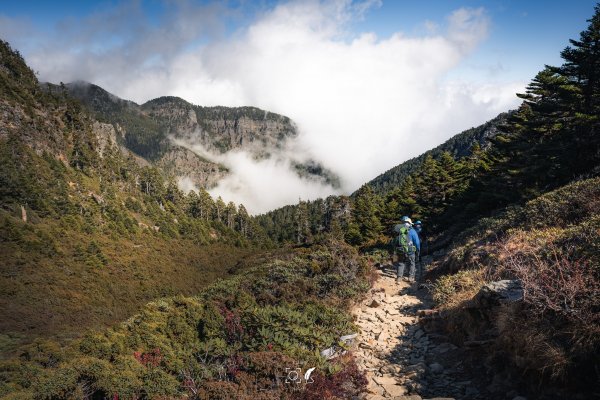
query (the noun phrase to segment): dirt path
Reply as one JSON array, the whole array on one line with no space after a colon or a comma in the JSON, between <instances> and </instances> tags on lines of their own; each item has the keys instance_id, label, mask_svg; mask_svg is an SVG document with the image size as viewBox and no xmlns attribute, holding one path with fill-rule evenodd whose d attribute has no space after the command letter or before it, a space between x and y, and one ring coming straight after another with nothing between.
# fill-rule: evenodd
<instances>
[{"instance_id":1,"label":"dirt path","mask_svg":"<svg viewBox=\"0 0 600 400\"><path fill-rule=\"evenodd\" d=\"M355 351L360 368L366 371L369 382L368 391L362 399L375 400L386 399L409 400L419 400L423 398L452 399L479 399L478 391L470 387L472 382L464 380L460 361L460 350L439 335L427 334L417 324L419 310L432 308L425 289L418 289L405 282L395 283L395 273L389 264L378 271L380 277L369 293L366 300L356 306L354 313L358 326L362 329L357 341L358 346Z\"/></svg>"}]
</instances>

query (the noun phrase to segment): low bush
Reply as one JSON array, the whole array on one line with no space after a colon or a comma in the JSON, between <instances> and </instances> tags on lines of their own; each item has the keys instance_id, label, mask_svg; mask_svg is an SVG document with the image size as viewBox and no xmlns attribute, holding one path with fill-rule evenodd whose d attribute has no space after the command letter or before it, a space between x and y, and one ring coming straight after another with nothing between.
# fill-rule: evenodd
<instances>
[{"instance_id":1,"label":"low bush","mask_svg":"<svg viewBox=\"0 0 600 400\"><path fill-rule=\"evenodd\" d=\"M22 352L20 361L0 362L0 376L5 377L0 389L5 393L19 393L41 399L54 399L92 396L130 398L184 397L217 399L242 398L289 398L294 392L280 382L286 367L317 367L322 374L317 380L324 394L331 393L330 398L345 398L344 393L356 392L363 382L350 359L342 365L330 363L320 356L320 351L336 343L339 337L357 331L345 306L349 298L348 290L339 290L340 283L357 293L366 288L367 269L354 249L342 243L328 242L315 248L315 253L304 250L246 271L236 277L213 284L194 298L180 296L158 300L147 304L142 311L113 329L87 334L83 338L64 348L52 343L44 343ZM28 384L20 381L17 377L24 368L38 371ZM342 379L352 378L349 384L354 390L342 384ZM305 288L312 288L309 294L300 295Z\"/></svg>"},{"instance_id":2,"label":"low bush","mask_svg":"<svg viewBox=\"0 0 600 400\"><path fill-rule=\"evenodd\" d=\"M445 309L455 307L467 300L470 300L479 290L485 282L483 269L477 270L464 270L452 275L444 275L439 278L433 283L432 294L433 299L439 308Z\"/></svg>"}]
</instances>

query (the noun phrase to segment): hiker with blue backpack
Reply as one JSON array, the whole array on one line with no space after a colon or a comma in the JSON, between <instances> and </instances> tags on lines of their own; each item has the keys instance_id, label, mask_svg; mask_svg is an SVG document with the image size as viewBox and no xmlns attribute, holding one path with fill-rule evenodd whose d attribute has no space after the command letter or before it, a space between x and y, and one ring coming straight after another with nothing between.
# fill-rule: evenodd
<instances>
[{"instance_id":1,"label":"hiker with blue backpack","mask_svg":"<svg viewBox=\"0 0 600 400\"><path fill-rule=\"evenodd\" d=\"M402 223L395 226L394 231L397 235L393 241L393 247L394 254L398 257L396 282L400 282L403 277L405 268L407 263L409 264L409 273L408 282L415 283L416 265L416 256L420 251L420 242L419 237L416 231L412 226L412 220L407 216L403 216L401 220Z\"/></svg>"}]
</instances>

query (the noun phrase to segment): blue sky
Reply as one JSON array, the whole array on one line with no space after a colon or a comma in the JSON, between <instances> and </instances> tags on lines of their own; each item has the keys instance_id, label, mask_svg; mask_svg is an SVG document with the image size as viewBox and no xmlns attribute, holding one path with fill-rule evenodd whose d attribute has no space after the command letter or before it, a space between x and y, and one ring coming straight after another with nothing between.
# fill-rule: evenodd
<instances>
[{"instance_id":1,"label":"blue sky","mask_svg":"<svg viewBox=\"0 0 600 400\"><path fill-rule=\"evenodd\" d=\"M181 0L115 1L0 1L0 37L19 50L42 81L63 82L82 80L93 82L121 97L141 103L163 95L179 96L197 105L255 106L291 117L298 125L299 137L286 151L297 159L315 159L341 176L343 193L349 193L382 172L433 147L461 131L480 124L520 104L516 96L545 64L560 65L560 51L585 28L594 11L595 1L440 0L406 1L353 0L318 0L202 2ZM239 155L217 160L228 166L233 173L212 192L258 212L305 198L321 197L336 192L330 187L300 180L277 160L260 162ZM274 183L284 189L264 195Z\"/></svg>"},{"instance_id":2,"label":"blue sky","mask_svg":"<svg viewBox=\"0 0 600 400\"><path fill-rule=\"evenodd\" d=\"M568 38L575 38L586 26L586 20L592 15L596 0L567 1L563 0L490 0L486 1L466 0L388 1L383 0L380 5L372 6L360 20L354 22L351 27L353 33L372 31L382 38L401 30L408 35L420 35L428 32L423 23L427 21L439 22L453 10L461 7L484 8L492 21L489 37L472 62L483 62L501 57L507 65L514 65L512 74L530 73L539 69L541 63L556 64L560 62L559 51L567 45ZM11 19L28 21L40 30L49 32L65 21L80 20L95 14L106 12L128 2L119 1L78 1L74 0L44 1L5 1L0 3L0 14ZM232 32L248 24L256 14L275 6L278 1L230 1L217 3L233 11L225 20L227 31ZM170 2L158 0L145 0L128 3L138 4L149 21L157 22L168 7ZM211 3L206 0L194 3Z\"/></svg>"},{"instance_id":3,"label":"blue sky","mask_svg":"<svg viewBox=\"0 0 600 400\"><path fill-rule=\"evenodd\" d=\"M559 52L568 44L568 38L575 38L586 26L586 21L592 14L596 1L588 0L567 1L563 0L490 0L486 1L466 0L384 1L379 5L373 6L359 19L350 25L351 33L374 32L381 38L400 31L408 35L420 35L428 33L425 25L427 21L438 23L453 10L462 7L478 8L483 7L491 20L491 27L488 38L476 53L469 58L469 64L498 66L497 60L501 60L501 65L506 75L516 78L530 77L545 64L560 64ZM61 24L84 19L93 15L106 12L128 3L121 1L76 1L72 0L52 1L5 1L0 4L0 15L16 20L27 22L44 32L51 32ZM222 20L228 33L244 28L258 14L275 6L278 1L230 1L217 3L232 11ZM158 0L146 0L138 2L134 1L129 3L138 4L148 21L158 23L163 13L170 7L169 2ZM193 3L211 3L205 1Z\"/></svg>"}]
</instances>

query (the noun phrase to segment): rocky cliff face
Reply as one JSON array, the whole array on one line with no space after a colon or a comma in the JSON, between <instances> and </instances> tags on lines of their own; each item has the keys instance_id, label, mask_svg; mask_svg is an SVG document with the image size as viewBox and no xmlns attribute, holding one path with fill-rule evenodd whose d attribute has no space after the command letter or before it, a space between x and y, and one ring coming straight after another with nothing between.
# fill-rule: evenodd
<instances>
[{"instance_id":1,"label":"rocky cliff face","mask_svg":"<svg viewBox=\"0 0 600 400\"><path fill-rule=\"evenodd\" d=\"M271 150L282 148L286 140L297 135L296 127L288 117L272 113L253 107L239 107L235 108L221 107L205 107L195 106L179 98L173 97L162 97L148 102L141 106L142 112L164 126L168 134L176 138L185 140L196 144L200 144L209 151L221 153L237 149L249 151L258 157L268 156Z\"/></svg>"},{"instance_id":2,"label":"rocky cliff face","mask_svg":"<svg viewBox=\"0 0 600 400\"><path fill-rule=\"evenodd\" d=\"M188 178L196 186L210 189L216 185L220 179L224 178L228 174L228 170L223 166L204 159L188 149L178 146L174 146L155 164L167 173L178 178Z\"/></svg>"},{"instance_id":3,"label":"rocky cliff face","mask_svg":"<svg viewBox=\"0 0 600 400\"><path fill-rule=\"evenodd\" d=\"M107 150L118 147L117 140L117 135L114 127L110 124L102 123L95 121L92 126L93 131L95 135L97 142L97 151L101 158L103 157Z\"/></svg>"}]
</instances>

